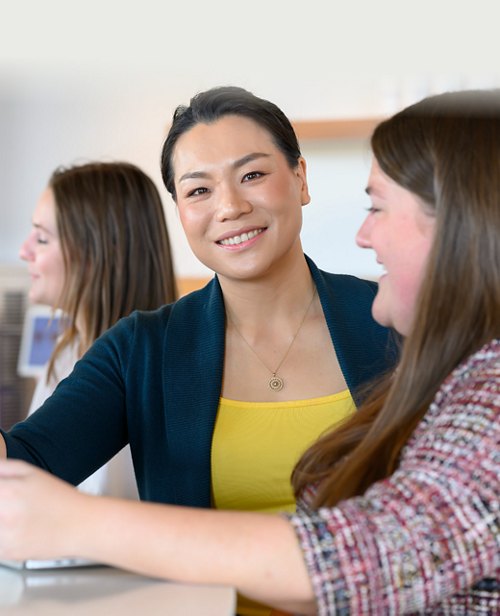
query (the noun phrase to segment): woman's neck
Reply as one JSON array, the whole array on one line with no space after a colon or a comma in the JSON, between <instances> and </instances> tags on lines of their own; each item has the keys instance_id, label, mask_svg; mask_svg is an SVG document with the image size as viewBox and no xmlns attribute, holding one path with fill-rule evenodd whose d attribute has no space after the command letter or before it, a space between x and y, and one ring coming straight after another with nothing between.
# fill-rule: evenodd
<instances>
[{"instance_id":1,"label":"woman's neck","mask_svg":"<svg viewBox=\"0 0 500 616\"><path fill-rule=\"evenodd\" d=\"M270 330L279 326L281 330L290 319L295 324L297 314L302 314L305 305L309 303L314 291L314 285L309 268L302 253L299 259L295 259L280 270L276 269L265 276L250 280L230 279L219 276L219 280L222 289L228 321L232 322L239 329L245 331L251 338L256 331Z\"/></svg>"}]
</instances>

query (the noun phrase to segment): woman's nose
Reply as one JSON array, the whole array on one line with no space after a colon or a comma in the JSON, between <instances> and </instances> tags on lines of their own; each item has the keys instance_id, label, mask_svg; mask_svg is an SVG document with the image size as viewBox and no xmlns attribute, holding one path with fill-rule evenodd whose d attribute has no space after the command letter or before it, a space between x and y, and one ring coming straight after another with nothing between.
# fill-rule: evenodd
<instances>
[{"instance_id":1,"label":"woman's nose","mask_svg":"<svg viewBox=\"0 0 500 616\"><path fill-rule=\"evenodd\" d=\"M247 214L252 211L252 206L248 201L235 193L231 193L231 195L225 195L219 204L217 211L217 221L222 222L225 220L233 220L240 217L243 214Z\"/></svg>"},{"instance_id":2,"label":"woman's nose","mask_svg":"<svg viewBox=\"0 0 500 616\"><path fill-rule=\"evenodd\" d=\"M367 217L362 224L358 230L356 234L355 239L357 245L362 248L371 248L370 235L370 231L369 227L370 227L369 217Z\"/></svg>"},{"instance_id":3,"label":"woman's nose","mask_svg":"<svg viewBox=\"0 0 500 616\"><path fill-rule=\"evenodd\" d=\"M19 255L22 260L29 261L33 260L34 256L34 254L31 243L31 239L29 236L22 244L19 251Z\"/></svg>"},{"instance_id":4,"label":"woman's nose","mask_svg":"<svg viewBox=\"0 0 500 616\"><path fill-rule=\"evenodd\" d=\"M227 188L221 193L217 213L217 221L222 222L225 220L233 220L244 214L251 212L252 206L249 201L240 194L238 190L231 188Z\"/></svg>"}]
</instances>

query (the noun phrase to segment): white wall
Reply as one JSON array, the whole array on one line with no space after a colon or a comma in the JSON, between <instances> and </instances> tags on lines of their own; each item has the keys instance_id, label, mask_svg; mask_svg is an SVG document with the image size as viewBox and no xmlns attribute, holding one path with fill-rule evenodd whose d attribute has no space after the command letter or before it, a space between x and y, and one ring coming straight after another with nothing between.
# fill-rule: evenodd
<instances>
[{"instance_id":1,"label":"white wall","mask_svg":"<svg viewBox=\"0 0 500 616\"><path fill-rule=\"evenodd\" d=\"M195 0L191 2L94 0L78 3L61 0L0 0L2 18L0 45L0 264L16 264L18 247L29 228L34 203L55 166L93 158L131 160L155 178L165 202L177 271L182 276L201 276L207 273L192 255L183 236L173 205L161 183L158 160L164 133L176 104L188 102L191 95L210 86L231 83L243 86L279 104L291 119L340 117L387 114L427 93L449 88L497 85L499 46L494 19L488 18L496 2L476 1L473 14L450 1L409 3L392 1L339 3L334 0L254 0L250 3L238 3L233 0ZM372 276L378 273L372 257L355 247L353 238L368 203L363 193L369 161L366 143L359 141L302 144L308 162L312 202L304 211L303 241L306 251L325 269Z\"/></svg>"}]
</instances>

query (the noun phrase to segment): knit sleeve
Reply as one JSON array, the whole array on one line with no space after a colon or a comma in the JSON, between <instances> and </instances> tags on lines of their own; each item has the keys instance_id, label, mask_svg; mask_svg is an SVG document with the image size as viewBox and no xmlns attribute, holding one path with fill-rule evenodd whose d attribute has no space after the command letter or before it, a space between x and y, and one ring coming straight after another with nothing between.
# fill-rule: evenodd
<instances>
[{"instance_id":1,"label":"knit sleeve","mask_svg":"<svg viewBox=\"0 0 500 616\"><path fill-rule=\"evenodd\" d=\"M76 485L98 469L127 443L125 386L124 382L134 329L134 321L130 316L116 325L97 340L81 360L77 362L71 374L59 383L52 395L48 397L41 407L24 421L17 424L7 433L2 431L6 444L8 457L22 459L38 466Z\"/></svg>"},{"instance_id":2,"label":"knit sleeve","mask_svg":"<svg viewBox=\"0 0 500 616\"><path fill-rule=\"evenodd\" d=\"M476 354L461 370L455 372L443 385L426 415L402 453L400 466L392 476L371 486L362 496L343 501L333 508L322 508L313 512L303 508L289 518L296 532L315 592L319 614L379 614L425 612L434 613L437 605L470 605L473 586L482 580L491 582L485 601L489 602L486 613L500 613L500 535L499 531L500 457L500 344L496 344L485 353Z\"/></svg>"}]
</instances>

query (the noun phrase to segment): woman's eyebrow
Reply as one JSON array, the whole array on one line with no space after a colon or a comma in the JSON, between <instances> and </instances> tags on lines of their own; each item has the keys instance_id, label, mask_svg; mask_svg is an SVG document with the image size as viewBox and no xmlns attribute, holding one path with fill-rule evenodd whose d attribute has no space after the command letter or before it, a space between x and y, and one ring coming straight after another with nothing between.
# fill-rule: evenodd
<instances>
[{"instance_id":1,"label":"woman's eyebrow","mask_svg":"<svg viewBox=\"0 0 500 616\"><path fill-rule=\"evenodd\" d=\"M209 174L205 172L201 171L191 171L193 172L188 172L184 174L179 178L179 182L181 182L187 179L208 178Z\"/></svg>"},{"instance_id":2,"label":"woman's eyebrow","mask_svg":"<svg viewBox=\"0 0 500 616\"><path fill-rule=\"evenodd\" d=\"M265 157L269 157L271 155L266 153L260 152L254 152L248 154L237 160L232 163L231 166L233 169L237 169L254 160ZM209 173L202 171L190 171L183 174L179 179L179 183L188 179L200 179L198 178L206 179L209 177Z\"/></svg>"},{"instance_id":3,"label":"woman's eyebrow","mask_svg":"<svg viewBox=\"0 0 500 616\"><path fill-rule=\"evenodd\" d=\"M41 230L52 235L55 233L43 225L39 223L33 222L32 225L35 229L40 230Z\"/></svg>"},{"instance_id":4,"label":"woman's eyebrow","mask_svg":"<svg viewBox=\"0 0 500 616\"><path fill-rule=\"evenodd\" d=\"M383 192L379 189L378 189L376 185L369 184L365 189L365 193L370 196L374 196L376 197L383 198Z\"/></svg>"},{"instance_id":5,"label":"woman's eyebrow","mask_svg":"<svg viewBox=\"0 0 500 616\"><path fill-rule=\"evenodd\" d=\"M252 161L261 158L270 156L269 154L261 152L255 152L247 155L237 160L232 164L233 168L239 168Z\"/></svg>"}]
</instances>

